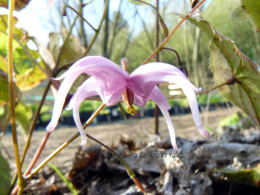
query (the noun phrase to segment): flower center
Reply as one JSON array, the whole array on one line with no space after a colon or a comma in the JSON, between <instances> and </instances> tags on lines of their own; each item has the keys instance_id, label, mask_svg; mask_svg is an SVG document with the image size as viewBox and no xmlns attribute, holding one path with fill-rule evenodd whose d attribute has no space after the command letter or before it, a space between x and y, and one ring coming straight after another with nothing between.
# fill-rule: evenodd
<instances>
[{"instance_id":1,"label":"flower center","mask_svg":"<svg viewBox=\"0 0 260 195\"><path fill-rule=\"evenodd\" d=\"M134 115L135 113L135 109L132 107L134 99L134 93L128 88L126 88L123 93L123 94L122 98L126 106L126 110L129 114Z\"/></svg>"},{"instance_id":2,"label":"flower center","mask_svg":"<svg viewBox=\"0 0 260 195\"><path fill-rule=\"evenodd\" d=\"M135 110L132 106L134 101L134 93L128 88L126 88L123 93L122 100L123 98L123 100L126 105L126 110L129 114L133 115L135 114ZM126 58L122 58L124 59L121 59L122 68L126 71L127 71L127 63Z\"/></svg>"}]
</instances>

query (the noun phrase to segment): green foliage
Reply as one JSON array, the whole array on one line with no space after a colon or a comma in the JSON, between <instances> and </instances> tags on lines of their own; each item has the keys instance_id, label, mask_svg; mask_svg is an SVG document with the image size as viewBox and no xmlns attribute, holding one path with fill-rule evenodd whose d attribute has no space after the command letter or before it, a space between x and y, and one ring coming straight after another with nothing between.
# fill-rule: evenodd
<instances>
[{"instance_id":1,"label":"green foliage","mask_svg":"<svg viewBox=\"0 0 260 195\"><path fill-rule=\"evenodd\" d=\"M19 131L24 134L28 134L29 128L30 128L31 120L33 116L33 114L32 110L28 107L21 103L20 103L16 105L15 110L16 119L19 125L18 128Z\"/></svg>"},{"instance_id":2,"label":"green foliage","mask_svg":"<svg viewBox=\"0 0 260 195\"><path fill-rule=\"evenodd\" d=\"M67 41L66 39L68 35L68 30L64 27L62 25L61 29L61 33L62 41L65 42L62 49L62 53L61 53L59 66L61 67L66 64L79 58L84 54L85 50L85 49L82 45L78 37L74 36L75 35L70 35L69 39ZM59 34L55 33L50 33L50 39L48 44L48 48L52 55L54 60L57 61L61 48L60 44L59 43Z\"/></svg>"},{"instance_id":3,"label":"green foliage","mask_svg":"<svg viewBox=\"0 0 260 195\"><path fill-rule=\"evenodd\" d=\"M253 168L249 168L236 170L229 170L225 169L219 170L215 170L215 172L221 173L225 176L232 182L241 183L249 185L252 185L258 187L260 184L260 164L257 165L257 166Z\"/></svg>"},{"instance_id":4,"label":"green foliage","mask_svg":"<svg viewBox=\"0 0 260 195\"><path fill-rule=\"evenodd\" d=\"M90 100L86 100L84 101L83 101L80 107L80 112L92 112L96 110L101 105L101 101Z\"/></svg>"},{"instance_id":5,"label":"green foliage","mask_svg":"<svg viewBox=\"0 0 260 195\"><path fill-rule=\"evenodd\" d=\"M13 39L13 49L14 47L13 54L14 68L16 83L20 90L25 91L23 90L28 90L38 85L44 80L46 79L46 76L42 71L33 61L28 55L23 48L18 42L17 40ZM2 20L0 20L1 21L3 25L0 26L0 40L1 38L0 47L0 69L6 73L7 71L7 62L3 60L5 59L7 55L7 40L8 36L5 31L6 29L6 25L4 21L6 20L6 15L1 15ZM29 49L27 45L27 40L25 40L21 42L21 43L35 60L37 60L42 67L44 64L40 57L39 53L37 51ZM23 34L23 30L15 27L14 30L14 35L15 33L18 39L22 39ZM16 24L17 20L18 19L14 19Z\"/></svg>"},{"instance_id":6,"label":"green foliage","mask_svg":"<svg viewBox=\"0 0 260 195\"><path fill-rule=\"evenodd\" d=\"M10 118L10 110L8 104L7 104L3 106L0 106L0 131L3 131L3 133L6 129L8 125Z\"/></svg>"},{"instance_id":7,"label":"green foliage","mask_svg":"<svg viewBox=\"0 0 260 195\"><path fill-rule=\"evenodd\" d=\"M5 73L1 71L1 68L0 71L0 106L7 104L9 100L8 87L8 78L6 73L5 75ZM17 98L17 100L20 99L21 94L19 89L15 84L15 90L14 88L15 95ZM1 56L0 58L0 62L2 60Z\"/></svg>"},{"instance_id":8,"label":"green foliage","mask_svg":"<svg viewBox=\"0 0 260 195\"><path fill-rule=\"evenodd\" d=\"M244 55L236 46L233 41L230 40L219 34L207 21L191 18L187 19L197 26L211 38L212 38L210 49L211 53L211 68L213 72L215 81L217 85L229 82L230 85L226 85L220 88L219 89L223 95L225 97L233 103L239 107L246 113L259 125L260 123L260 98L259 100L260 92L260 74L257 68L257 65Z\"/></svg>"},{"instance_id":9,"label":"green foliage","mask_svg":"<svg viewBox=\"0 0 260 195\"><path fill-rule=\"evenodd\" d=\"M255 25L257 29L258 32L260 32L260 10L259 12L260 8L260 1L252 0L241 0L241 6L248 15L250 19Z\"/></svg>"},{"instance_id":10,"label":"green foliage","mask_svg":"<svg viewBox=\"0 0 260 195\"><path fill-rule=\"evenodd\" d=\"M0 153L0 174L1 172L0 177L0 194L3 195L7 195L11 186L11 173L10 175L11 170L9 166L9 164L7 160L2 156L1 151Z\"/></svg>"},{"instance_id":11,"label":"green foliage","mask_svg":"<svg viewBox=\"0 0 260 195\"><path fill-rule=\"evenodd\" d=\"M219 126L221 127L228 126L236 126L240 123L238 122L242 119L237 115L239 114L236 113L223 119L219 122Z\"/></svg>"},{"instance_id":12,"label":"green foliage","mask_svg":"<svg viewBox=\"0 0 260 195\"><path fill-rule=\"evenodd\" d=\"M246 17L242 17L236 13L236 8L240 6L240 0L213 0L204 12L202 13L204 18L220 33L224 35L234 41L237 47L254 61L259 60L260 56L257 47L260 46L256 39L257 39L254 34L254 31L250 22ZM205 39L204 44L208 48L208 43Z\"/></svg>"}]
</instances>

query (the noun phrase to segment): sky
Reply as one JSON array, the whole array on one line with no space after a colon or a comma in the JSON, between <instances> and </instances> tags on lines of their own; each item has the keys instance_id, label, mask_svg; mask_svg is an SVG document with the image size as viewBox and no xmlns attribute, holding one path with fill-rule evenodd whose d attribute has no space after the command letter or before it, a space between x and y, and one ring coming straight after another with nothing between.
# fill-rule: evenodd
<instances>
[{"instance_id":1,"label":"sky","mask_svg":"<svg viewBox=\"0 0 260 195\"><path fill-rule=\"evenodd\" d=\"M31 0L29 4L25 8L18 12L14 10L14 16L18 17L19 23L18 21L17 27L21 27L27 31L29 35L38 38L42 43L47 44L49 39L49 32L58 32L60 25L60 16L56 12L55 7L59 5L60 1L56 0L52 6L49 10L47 10L48 0ZM92 3L84 8L84 12L88 21L96 28L103 12L104 4L104 0L97 0ZM112 0L110 6L110 15L112 15L114 11L118 9L119 3L120 0ZM123 7L126 17L130 15L129 8L128 11L125 4L125 8ZM0 14L6 14L9 12L4 8L0 8ZM134 8L133 6L132 4L132 8ZM89 30L91 29L86 29Z\"/></svg>"}]
</instances>

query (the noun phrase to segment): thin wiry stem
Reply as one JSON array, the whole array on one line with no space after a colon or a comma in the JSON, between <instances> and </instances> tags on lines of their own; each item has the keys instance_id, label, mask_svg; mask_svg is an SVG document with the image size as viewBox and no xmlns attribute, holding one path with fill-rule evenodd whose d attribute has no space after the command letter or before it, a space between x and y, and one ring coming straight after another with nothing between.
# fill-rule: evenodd
<instances>
[{"instance_id":1,"label":"thin wiry stem","mask_svg":"<svg viewBox=\"0 0 260 195\"><path fill-rule=\"evenodd\" d=\"M160 17L159 10L159 0L156 0L156 7L154 7L156 11L157 15L156 13L155 28L155 48L157 48L159 44L159 15ZM154 112L154 126L155 134L159 135L159 109L158 105L155 105ZM159 62L159 53L156 53L155 56L155 61L158 62ZM150 5L149 3L148 5Z\"/></svg>"},{"instance_id":2,"label":"thin wiry stem","mask_svg":"<svg viewBox=\"0 0 260 195\"><path fill-rule=\"evenodd\" d=\"M92 47L94 43L95 42L101 28L104 20L105 20L107 13L109 5L110 0L106 0L105 8L100 22L98 27L92 40L90 44L86 50L82 57L86 56Z\"/></svg>"},{"instance_id":3,"label":"thin wiry stem","mask_svg":"<svg viewBox=\"0 0 260 195\"><path fill-rule=\"evenodd\" d=\"M72 7L68 5L67 6L66 4L64 9L68 8L75 12L79 17L83 20L96 32L98 30L94 28L81 14L76 10Z\"/></svg>"},{"instance_id":4,"label":"thin wiry stem","mask_svg":"<svg viewBox=\"0 0 260 195\"><path fill-rule=\"evenodd\" d=\"M44 166L54 157L66 147L80 135L78 131L76 134L75 134L65 142L59 147L55 150L41 163L32 171L32 173L27 176L26 177L27 180L30 179ZM105 104L102 104L88 120L84 126L85 129L93 120L103 108L104 108Z\"/></svg>"},{"instance_id":5,"label":"thin wiry stem","mask_svg":"<svg viewBox=\"0 0 260 195\"><path fill-rule=\"evenodd\" d=\"M21 159L21 165L23 164L26 154L28 150L29 146L30 145L33 132L34 128L35 130L36 123L38 118L43 104L48 93L49 89L51 85L51 82L49 81L46 87L40 103L34 116L31 127L30 128L26 142ZM16 173L12 180L11 185L11 187L12 185L11 190L15 184L15 183L17 179L17 173Z\"/></svg>"},{"instance_id":6,"label":"thin wiry stem","mask_svg":"<svg viewBox=\"0 0 260 195\"><path fill-rule=\"evenodd\" d=\"M10 105L11 121L12 133L13 145L15 154L16 164L18 175L19 180L18 181L19 186L21 190L19 191L21 192L26 184L24 179L22 175L20 159L19 152L17 137L17 134L15 120L15 96L14 91L15 85L13 79L13 29L13 12L14 8L15 0L10 0L9 2L9 6L8 25L8 71L9 91L9 99Z\"/></svg>"},{"instance_id":7,"label":"thin wiry stem","mask_svg":"<svg viewBox=\"0 0 260 195\"><path fill-rule=\"evenodd\" d=\"M57 58L56 65L54 71L54 73L57 69L59 65L61 58L62 53L65 45L69 39L72 32L73 27L74 27L76 22L78 18L78 15L77 15L74 20L71 26L70 25L69 34L68 32L67 36L63 42L63 44L61 48L60 49L59 54Z\"/></svg>"},{"instance_id":8,"label":"thin wiry stem","mask_svg":"<svg viewBox=\"0 0 260 195\"><path fill-rule=\"evenodd\" d=\"M58 72L62 69L65 69L69 67L75 62L81 58L87 55L91 49L95 42L102 26L104 19L105 21L106 13L107 13L110 0L107 0L106 2L104 11L100 22L98 28L97 28L94 36L93 37L91 42L83 55L79 58L65 65L60 69L56 72Z\"/></svg>"},{"instance_id":9,"label":"thin wiry stem","mask_svg":"<svg viewBox=\"0 0 260 195\"><path fill-rule=\"evenodd\" d=\"M158 53L161 49L169 40L176 31L184 21L198 9L206 0L202 0L201 2L196 5L197 6L193 8L192 11L188 12L190 13L188 14L182 18L182 19L178 24L171 32L164 40L153 52L143 63L144 64L148 63L154 56L157 52Z\"/></svg>"}]
</instances>

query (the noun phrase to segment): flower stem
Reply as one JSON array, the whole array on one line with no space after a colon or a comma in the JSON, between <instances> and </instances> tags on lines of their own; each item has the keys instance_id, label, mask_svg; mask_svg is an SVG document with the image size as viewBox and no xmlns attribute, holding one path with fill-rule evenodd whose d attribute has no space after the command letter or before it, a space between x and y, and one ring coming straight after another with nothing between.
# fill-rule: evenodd
<instances>
[{"instance_id":1,"label":"flower stem","mask_svg":"<svg viewBox=\"0 0 260 195\"><path fill-rule=\"evenodd\" d=\"M164 40L153 52L153 53L142 63L145 64L151 60L155 55L157 53L161 50L161 49L168 41L171 37L184 21L198 9L206 0L203 0L195 6L189 13L190 14L188 14L182 18L182 19L178 24L171 32Z\"/></svg>"},{"instance_id":2,"label":"flower stem","mask_svg":"<svg viewBox=\"0 0 260 195\"><path fill-rule=\"evenodd\" d=\"M11 120L12 134L13 144L15 155L18 177L19 178L18 183L21 190L24 188L26 184L24 179L22 175L21 166L20 161L18 144L15 120L15 97L14 90L13 71L13 52L12 54L13 46L13 12L14 8L15 0L10 0L9 2L9 6L8 25L8 71L9 91L10 110L11 114Z\"/></svg>"},{"instance_id":3,"label":"flower stem","mask_svg":"<svg viewBox=\"0 0 260 195\"><path fill-rule=\"evenodd\" d=\"M35 128L37 119L38 119L40 112L42 106L45 100L45 98L48 92L49 88L51 84L51 81L49 81L46 87L40 103L34 116L34 118L32 124L30 128L26 142L21 159L21 165L23 164L24 160L30 144L34 128ZM11 185L12 186L11 189L12 189L17 179L17 173L16 173L12 180ZM37 158L36 160L33 158L34 159L30 162L36 162ZM14 192L18 190L16 187L13 191ZM24 173L24 177L26 174L27 173ZM38 149L36 153L38 153ZM35 163L32 165L34 166ZM42 141L41 143L43 143ZM29 166L31 166L30 164ZM28 171L28 168L27 169Z\"/></svg>"},{"instance_id":4,"label":"flower stem","mask_svg":"<svg viewBox=\"0 0 260 195\"><path fill-rule=\"evenodd\" d=\"M27 180L30 179L44 166L54 157L60 152L73 141L80 135L78 131L76 134L75 134L65 142L58 148L54 151L41 163L33 170L33 172L26 177ZM85 124L84 127L85 128L89 125L102 109L104 108L105 104L102 104L88 120Z\"/></svg>"}]
</instances>

